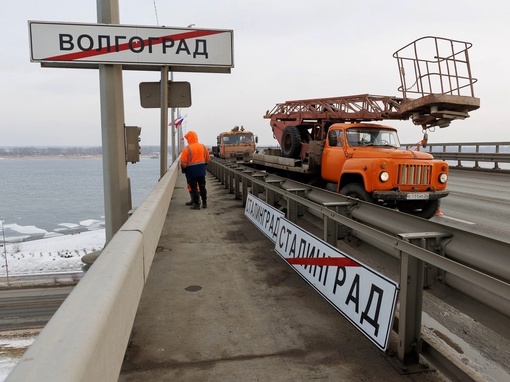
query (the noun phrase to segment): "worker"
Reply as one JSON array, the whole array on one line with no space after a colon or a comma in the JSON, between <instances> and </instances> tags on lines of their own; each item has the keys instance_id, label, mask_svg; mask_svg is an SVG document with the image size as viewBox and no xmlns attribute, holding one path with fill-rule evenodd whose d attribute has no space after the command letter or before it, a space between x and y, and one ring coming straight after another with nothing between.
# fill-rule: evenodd
<instances>
[{"instance_id":1,"label":"worker","mask_svg":"<svg viewBox=\"0 0 510 382\"><path fill-rule=\"evenodd\" d=\"M189 185L193 203L190 208L196 210L200 210L200 197L202 200L202 208L207 208L207 197L206 182L205 178L206 174L206 166L210 161L210 155L209 151L205 145L199 143L197 135L195 131L190 131L185 134L184 138L187 140L188 144L183 150L181 154L180 166L185 174Z\"/></svg>"}]
</instances>

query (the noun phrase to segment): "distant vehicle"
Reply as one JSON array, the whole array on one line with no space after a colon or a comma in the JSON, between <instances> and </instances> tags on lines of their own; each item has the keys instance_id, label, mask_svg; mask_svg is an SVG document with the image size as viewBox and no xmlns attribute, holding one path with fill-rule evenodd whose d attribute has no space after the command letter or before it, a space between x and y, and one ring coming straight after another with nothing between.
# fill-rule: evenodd
<instances>
[{"instance_id":1,"label":"distant vehicle","mask_svg":"<svg viewBox=\"0 0 510 382\"><path fill-rule=\"evenodd\" d=\"M212 146L212 152L214 156L224 159L244 159L252 156L256 149L256 145L258 142L258 137L251 132L245 130L243 126L236 126L229 132L224 132L217 136L217 146Z\"/></svg>"}]
</instances>

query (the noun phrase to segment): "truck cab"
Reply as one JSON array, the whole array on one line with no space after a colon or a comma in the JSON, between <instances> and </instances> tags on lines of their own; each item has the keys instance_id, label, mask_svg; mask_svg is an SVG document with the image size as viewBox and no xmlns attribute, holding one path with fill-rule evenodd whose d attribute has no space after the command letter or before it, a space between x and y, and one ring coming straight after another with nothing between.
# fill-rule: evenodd
<instances>
[{"instance_id":1,"label":"truck cab","mask_svg":"<svg viewBox=\"0 0 510 382\"><path fill-rule=\"evenodd\" d=\"M321 177L328 183L327 188L333 191L363 200L398 208L402 211L426 218L432 217L439 208L439 199L448 195L446 188L448 173L448 164L444 161L434 159L430 153L401 149L396 129L384 125L369 123L338 123L330 126L322 154L321 165Z\"/></svg>"},{"instance_id":2,"label":"truck cab","mask_svg":"<svg viewBox=\"0 0 510 382\"><path fill-rule=\"evenodd\" d=\"M224 132L217 136L217 146L214 146L212 151L214 156L224 159L243 159L252 155L256 149L257 137L251 132L246 130L242 127L235 126L230 132Z\"/></svg>"}]
</instances>

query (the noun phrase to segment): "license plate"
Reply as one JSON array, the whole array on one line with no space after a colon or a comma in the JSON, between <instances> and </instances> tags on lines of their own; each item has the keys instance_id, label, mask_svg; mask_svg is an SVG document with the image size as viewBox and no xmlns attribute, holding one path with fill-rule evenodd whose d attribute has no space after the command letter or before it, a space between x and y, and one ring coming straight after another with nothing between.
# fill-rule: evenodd
<instances>
[{"instance_id":1,"label":"license plate","mask_svg":"<svg viewBox=\"0 0 510 382\"><path fill-rule=\"evenodd\" d=\"M429 199L429 194L427 193L408 193L406 197L407 200L425 200Z\"/></svg>"}]
</instances>

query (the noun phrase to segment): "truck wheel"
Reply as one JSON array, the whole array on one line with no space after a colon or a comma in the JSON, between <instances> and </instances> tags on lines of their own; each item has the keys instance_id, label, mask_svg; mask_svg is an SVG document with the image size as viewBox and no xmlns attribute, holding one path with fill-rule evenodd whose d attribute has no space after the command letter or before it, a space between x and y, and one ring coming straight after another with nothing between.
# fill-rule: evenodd
<instances>
[{"instance_id":1,"label":"truck wheel","mask_svg":"<svg viewBox=\"0 0 510 382\"><path fill-rule=\"evenodd\" d=\"M409 202L400 202L397 204L399 211L406 213L426 219L429 219L435 216L435 215L439 209L440 205L440 199L436 200L423 201Z\"/></svg>"},{"instance_id":2,"label":"truck wheel","mask_svg":"<svg viewBox=\"0 0 510 382\"><path fill-rule=\"evenodd\" d=\"M300 133L298 128L294 126L286 126L282 134L281 143L281 148L283 156L289 158L298 158L301 150L301 138Z\"/></svg>"},{"instance_id":3,"label":"truck wheel","mask_svg":"<svg viewBox=\"0 0 510 382\"><path fill-rule=\"evenodd\" d=\"M347 196L364 201L371 202L373 202L373 198L371 196L364 188L361 184L355 183L350 183L345 186L340 190L340 194Z\"/></svg>"}]
</instances>

